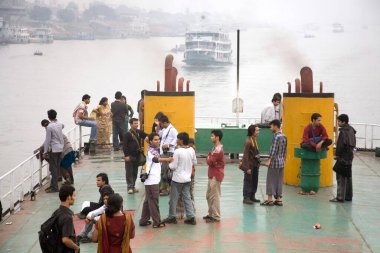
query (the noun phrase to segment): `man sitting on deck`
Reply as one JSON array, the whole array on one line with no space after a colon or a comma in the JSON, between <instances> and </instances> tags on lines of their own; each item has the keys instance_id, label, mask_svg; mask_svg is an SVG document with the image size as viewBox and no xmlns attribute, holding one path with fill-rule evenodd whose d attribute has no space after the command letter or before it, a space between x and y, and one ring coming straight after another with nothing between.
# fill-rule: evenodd
<instances>
[{"instance_id":1,"label":"man sitting on deck","mask_svg":"<svg viewBox=\"0 0 380 253\"><path fill-rule=\"evenodd\" d=\"M332 144L332 140L328 138L328 136L325 128L321 123L321 118L322 116L318 113L313 113L311 117L311 119L312 123L308 125L304 128L303 137L301 145L301 147L307 150L314 152L319 152L323 149L327 149L328 146Z\"/></svg>"},{"instance_id":2,"label":"man sitting on deck","mask_svg":"<svg viewBox=\"0 0 380 253\"><path fill-rule=\"evenodd\" d=\"M109 184L108 175L105 173L99 173L96 177L96 181L97 187L99 187L100 198L98 203L94 202L86 201L84 201L82 205L82 209L79 215L79 218L84 219L88 213L99 208L104 205L104 196L106 193L110 194L114 193L114 192Z\"/></svg>"}]
</instances>

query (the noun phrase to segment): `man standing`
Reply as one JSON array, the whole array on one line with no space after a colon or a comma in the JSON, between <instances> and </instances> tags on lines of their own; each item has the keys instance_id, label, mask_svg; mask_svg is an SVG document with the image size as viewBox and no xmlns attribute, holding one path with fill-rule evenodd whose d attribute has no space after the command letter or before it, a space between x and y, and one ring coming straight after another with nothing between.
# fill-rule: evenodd
<instances>
[{"instance_id":1,"label":"man standing","mask_svg":"<svg viewBox=\"0 0 380 253\"><path fill-rule=\"evenodd\" d=\"M173 175L171 183L170 199L169 204L169 213L168 217L163 221L166 223L177 223L176 216L176 210L178 202L179 197L182 196L184 203L186 214L186 220L183 222L186 224L196 225L195 215L190 192L191 177L193 165L196 165L197 161L194 149L193 149L188 146L189 142L189 136L187 132L182 132L177 135L177 149L174 151L173 160L169 165L170 169L173 170Z\"/></svg>"},{"instance_id":2,"label":"man standing","mask_svg":"<svg viewBox=\"0 0 380 253\"><path fill-rule=\"evenodd\" d=\"M211 130L211 140L214 145L213 149L209 153L206 160L208 165L208 183L206 197L208 204L208 214L202 218L205 219L207 223L219 222L221 218L220 215L220 207L221 187L221 183L224 177L224 168L225 164L224 157L224 151L221 142L223 135L222 130Z\"/></svg>"},{"instance_id":3,"label":"man standing","mask_svg":"<svg viewBox=\"0 0 380 253\"><path fill-rule=\"evenodd\" d=\"M90 102L90 98L91 98L88 94L84 94L82 98L82 102L75 108L73 115L75 123L76 124L81 126L90 127L91 127L90 139L89 141L93 143L96 143L97 137L97 127L95 119L88 116L87 106Z\"/></svg>"},{"instance_id":4,"label":"man standing","mask_svg":"<svg viewBox=\"0 0 380 253\"><path fill-rule=\"evenodd\" d=\"M354 155L353 154L353 150L356 146L356 131L353 127L349 125L349 118L347 114L342 114L337 117L338 121L339 129L339 134L336 147L336 156L333 157L337 161L332 169L336 172L337 188L337 196L329 201L331 202L337 202L352 201L353 194L352 183L352 163Z\"/></svg>"},{"instance_id":5,"label":"man standing","mask_svg":"<svg viewBox=\"0 0 380 253\"><path fill-rule=\"evenodd\" d=\"M261 114L261 123L268 123L275 119L282 120L282 106L281 101L282 97L280 93L275 93L272 99L272 105L270 105L265 108L264 109Z\"/></svg>"},{"instance_id":6,"label":"man standing","mask_svg":"<svg viewBox=\"0 0 380 253\"><path fill-rule=\"evenodd\" d=\"M61 158L60 157L63 150L64 145L64 141L62 129L63 129L64 125L56 120L57 112L52 109L47 112L50 122L48 126L47 124L46 131L46 138L44 144L44 150L43 157L45 158L49 157L49 168L51 175L51 180L50 187L45 190L45 192L50 193L58 192L58 178L60 167Z\"/></svg>"},{"instance_id":7,"label":"man standing","mask_svg":"<svg viewBox=\"0 0 380 253\"><path fill-rule=\"evenodd\" d=\"M113 147L114 151L119 151L120 149L119 144L119 135L123 137L126 131L125 126L125 119L127 115L128 111L127 106L122 100L122 93L118 90L115 94L115 101L111 103L112 120L113 140ZM121 139L120 139L121 142L123 140Z\"/></svg>"},{"instance_id":8,"label":"man standing","mask_svg":"<svg viewBox=\"0 0 380 253\"><path fill-rule=\"evenodd\" d=\"M266 183L266 189L267 199L260 205L267 206L274 206L272 205L282 206L282 193L284 170L285 162L286 158L287 140L286 136L282 134L281 127L281 122L278 120L272 120L270 124L271 129L274 134L269 154L269 159L262 164L268 167ZM272 196L274 196L275 200L273 203Z\"/></svg>"},{"instance_id":9,"label":"man standing","mask_svg":"<svg viewBox=\"0 0 380 253\"><path fill-rule=\"evenodd\" d=\"M99 208L104 205L104 195L107 194L113 194L114 192L111 186L110 187L109 182L108 175L105 173L99 173L96 177L96 184L99 189L100 197L98 202L83 201L82 208L79 218L84 219L88 213Z\"/></svg>"},{"instance_id":10,"label":"man standing","mask_svg":"<svg viewBox=\"0 0 380 253\"><path fill-rule=\"evenodd\" d=\"M248 137L244 147L244 150L242 162L242 170L244 171L243 198L243 203L248 204L259 203L261 200L256 199L255 195L257 191L260 161L258 145L257 141L257 137L260 131L259 127L256 125L250 125L248 128Z\"/></svg>"},{"instance_id":11,"label":"man standing","mask_svg":"<svg viewBox=\"0 0 380 253\"><path fill-rule=\"evenodd\" d=\"M325 149L330 145L332 144L332 140L328 138L328 136L325 128L321 123L321 118L322 116L318 113L313 113L311 117L311 119L312 123L308 125L304 128L303 137L301 145L301 147L307 150L314 152L319 152L323 149Z\"/></svg>"},{"instance_id":12,"label":"man standing","mask_svg":"<svg viewBox=\"0 0 380 253\"><path fill-rule=\"evenodd\" d=\"M174 150L177 143L177 137L178 133L174 126L170 122L167 116L163 115L159 120L160 129L159 134L161 139L160 148L160 153L162 158L167 158L173 156ZM161 184L160 195L165 196L169 194L169 189L170 180L169 171L169 166L167 162L163 162L161 166Z\"/></svg>"},{"instance_id":13,"label":"man standing","mask_svg":"<svg viewBox=\"0 0 380 253\"><path fill-rule=\"evenodd\" d=\"M69 185L65 185L61 187L59 192L59 196L61 203L60 207L52 214L58 216L58 221L57 219L58 226L62 240L60 242L61 246L57 246L63 250L58 252L66 253L71 253L73 252L78 253L80 249L79 245L75 243L76 239L74 226L73 221L73 213L70 209L70 206L74 205L75 199L76 199L75 188Z\"/></svg>"},{"instance_id":14,"label":"man standing","mask_svg":"<svg viewBox=\"0 0 380 253\"><path fill-rule=\"evenodd\" d=\"M138 172L139 160L138 162L139 153L143 151L143 141L148 135L142 131L138 129L139 124L138 123L138 119L132 117L129 122L130 124L130 130L124 135L123 148L125 160L126 179L128 190L128 194L132 194L138 192L138 189L135 188L135 183L137 178Z\"/></svg>"}]
</instances>

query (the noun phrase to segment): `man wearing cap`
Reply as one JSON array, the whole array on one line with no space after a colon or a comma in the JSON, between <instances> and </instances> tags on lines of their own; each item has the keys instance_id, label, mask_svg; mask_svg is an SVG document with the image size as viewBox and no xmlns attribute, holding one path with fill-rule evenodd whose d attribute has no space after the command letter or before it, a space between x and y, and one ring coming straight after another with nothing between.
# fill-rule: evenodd
<instances>
[{"instance_id":1,"label":"man wearing cap","mask_svg":"<svg viewBox=\"0 0 380 253\"><path fill-rule=\"evenodd\" d=\"M272 104L268 106L265 108L264 109L261 114L261 123L265 123L269 124L272 120L278 119L278 120L282 121L282 105L281 103L282 97L280 93L275 93L273 96L272 100Z\"/></svg>"}]
</instances>

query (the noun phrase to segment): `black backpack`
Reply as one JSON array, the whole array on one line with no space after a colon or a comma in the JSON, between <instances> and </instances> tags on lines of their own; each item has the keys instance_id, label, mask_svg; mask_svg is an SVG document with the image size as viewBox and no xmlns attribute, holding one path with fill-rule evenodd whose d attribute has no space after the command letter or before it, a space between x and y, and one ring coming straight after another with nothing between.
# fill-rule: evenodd
<instances>
[{"instance_id":1,"label":"black backpack","mask_svg":"<svg viewBox=\"0 0 380 253\"><path fill-rule=\"evenodd\" d=\"M39 236L39 241L41 249L43 253L53 253L60 252L60 249L62 245L60 233L58 225L58 221L59 213L57 210L56 212L54 212L52 216L41 225L41 230L38 232Z\"/></svg>"}]
</instances>

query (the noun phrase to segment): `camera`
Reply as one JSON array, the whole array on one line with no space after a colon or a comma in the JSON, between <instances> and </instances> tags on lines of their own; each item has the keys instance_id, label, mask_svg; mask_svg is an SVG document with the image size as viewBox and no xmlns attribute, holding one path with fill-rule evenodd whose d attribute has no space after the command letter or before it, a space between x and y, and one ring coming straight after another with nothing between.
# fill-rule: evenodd
<instances>
[{"instance_id":1,"label":"camera","mask_svg":"<svg viewBox=\"0 0 380 253\"><path fill-rule=\"evenodd\" d=\"M254 157L255 159L258 163L260 166L261 162L261 158L260 154L258 154Z\"/></svg>"},{"instance_id":2,"label":"camera","mask_svg":"<svg viewBox=\"0 0 380 253\"><path fill-rule=\"evenodd\" d=\"M169 150L169 148L162 148L164 154L167 154Z\"/></svg>"},{"instance_id":3,"label":"camera","mask_svg":"<svg viewBox=\"0 0 380 253\"><path fill-rule=\"evenodd\" d=\"M148 175L149 177L148 173L144 173L140 174L140 179L143 184L146 180L147 178L148 180Z\"/></svg>"}]
</instances>

